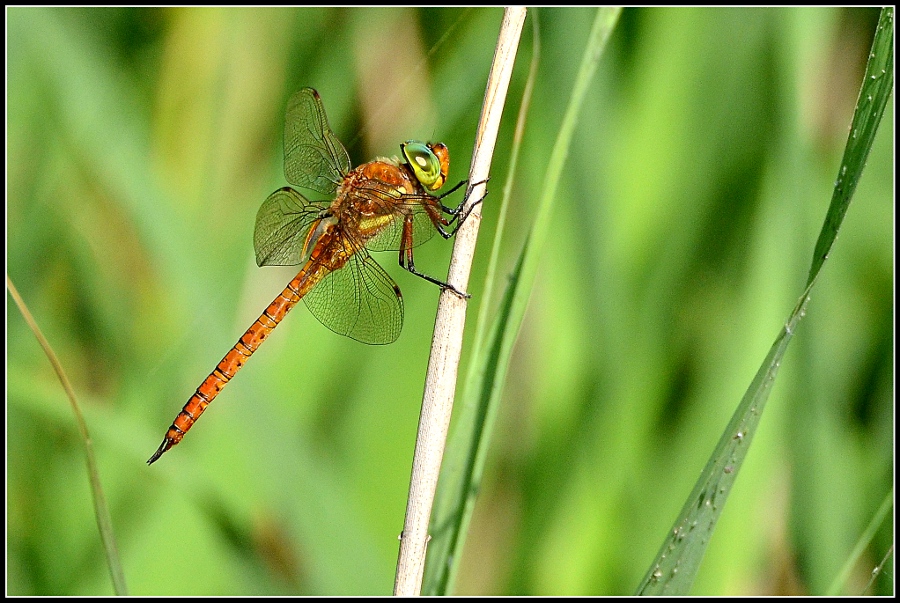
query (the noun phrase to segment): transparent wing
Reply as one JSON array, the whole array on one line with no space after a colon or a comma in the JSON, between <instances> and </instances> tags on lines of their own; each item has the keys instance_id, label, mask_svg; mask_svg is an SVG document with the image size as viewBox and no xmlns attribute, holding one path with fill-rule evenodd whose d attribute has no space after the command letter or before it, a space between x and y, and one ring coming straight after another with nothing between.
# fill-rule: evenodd
<instances>
[{"instance_id":1,"label":"transparent wing","mask_svg":"<svg viewBox=\"0 0 900 603\"><path fill-rule=\"evenodd\" d=\"M337 333L367 344L386 344L395 341L400 333L403 321L403 304L400 290L393 280L369 255L365 250L358 250L342 268L328 273L303 299L312 314L327 327Z\"/></svg>"},{"instance_id":2,"label":"transparent wing","mask_svg":"<svg viewBox=\"0 0 900 603\"><path fill-rule=\"evenodd\" d=\"M302 195L290 187L284 187L271 194L263 204L258 212L254 234L254 246L258 266L296 265L306 260L303 256L305 242L311 227L316 223L325 204L311 202Z\"/></svg>"},{"instance_id":3,"label":"transparent wing","mask_svg":"<svg viewBox=\"0 0 900 603\"><path fill-rule=\"evenodd\" d=\"M293 185L314 190L332 197L339 184L350 169L350 159L345 149L329 127L323 105L317 92L311 88L303 88L292 96L287 105L284 138L284 168L286 179Z\"/></svg>"}]
</instances>

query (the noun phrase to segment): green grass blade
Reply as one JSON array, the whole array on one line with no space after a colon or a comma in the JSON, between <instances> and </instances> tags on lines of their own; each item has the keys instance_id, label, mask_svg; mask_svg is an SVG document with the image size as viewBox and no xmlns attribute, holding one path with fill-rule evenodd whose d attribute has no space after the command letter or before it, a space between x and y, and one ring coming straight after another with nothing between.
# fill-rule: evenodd
<instances>
[{"instance_id":1,"label":"green grass blade","mask_svg":"<svg viewBox=\"0 0 900 603\"><path fill-rule=\"evenodd\" d=\"M665 540L655 561L648 571L637 592L641 595L683 595L688 593L695 578L706 549L729 494L748 451L785 352L797 325L805 313L809 289L807 289L792 313L788 322L779 334L724 432L693 490L684 505L678 519Z\"/></svg>"},{"instance_id":2,"label":"green grass blade","mask_svg":"<svg viewBox=\"0 0 900 603\"><path fill-rule=\"evenodd\" d=\"M7 287L27 324L34 334L55 371L71 404L75 418L85 449L89 481L97 524L115 593L124 596L128 594L124 573L118 551L108 507L100 478L92 443L83 414L78 403L72 386L55 353L43 334L11 280L7 274Z\"/></svg>"},{"instance_id":3,"label":"green grass blade","mask_svg":"<svg viewBox=\"0 0 900 603\"><path fill-rule=\"evenodd\" d=\"M861 174L892 88L893 80L893 9L885 8L880 18L861 91L830 206L818 241L806 288L746 392L676 521L637 591L640 595L686 595L690 590L715 527L751 443L788 344L805 313L810 291L814 285L838 231Z\"/></svg>"},{"instance_id":4,"label":"green grass blade","mask_svg":"<svg viewBox=\"0 0 900 603\"><path fill-rule=\"evenodd\" d=\"M886 517L893 507L894 493L892 488L886 495L880 507L873 516L866 529L860 536L856 545L848 557L847 561L826 592L826 596L837 596L844 594L854 568L875 537L878 530L883 524ZM872 585L871 580L865 591ZM873 581L877 576L873 575ZM866 594L862 592L857 594Z\"/></svg>"},{"instance_id":5,"label":"green grass blade","mask_svg":"<svg viewBox=\"0 0 900 603\"><path fill-rule=\"evenodd\" d=\"M478 332L465 390L462 409L445 458L430 531L432 538L427 561L423 594L445 594L453 582L482 473L492 424L498 404L510 358L535 278L540 254L548 234L551 214L570 145L584 100L606 43L618 19L621 8L604 8L598 10L569 103L550 160L538 212L503 296L498 314L490 329L486 344L482 341L484 329L480 325L486 311L480 312ZM489 303L489 295L485 294L485 303Z\"/></svg>"},{"instance_id":6,"label":"green grass blade","mask_svg":"<svg viewBox=\"0 0 900 603\"><path fill-rule=\"evenodd\" d=\"M807 284L814 280L828 256L866 163L875 135L893 88L894 69L893 32L893 7L886 7L882 11L868 62L865 76L856 105L851 127L827 216L816 244Z\"/></svg>"},{"instance_id":7,"label":"green grass blade","mask_svg":"<svg viewBox=\"0 0 900 603\"><path fill-rule=\"evenodd\" d=\"M873 569L871 577L868 583L862 592L863 594L869 591L877 579L881 574L884 567L887 562L893 555L894 549L894 545L892 544L878 565Z\"/></svg>"}]
</instances>

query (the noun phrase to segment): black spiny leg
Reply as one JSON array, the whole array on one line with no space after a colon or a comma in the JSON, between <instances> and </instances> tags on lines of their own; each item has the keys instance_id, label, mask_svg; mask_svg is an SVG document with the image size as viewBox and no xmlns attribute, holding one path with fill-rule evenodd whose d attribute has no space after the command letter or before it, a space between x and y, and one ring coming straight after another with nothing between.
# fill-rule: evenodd
<instances>
[{"instance_id":1,"label":"black spiny leg","mask_svg":"<svg viewBox=\"0 0 900 603\"><path fill-rule=\"evenodd\" d=\"M455 225L450 231L445 230L441 225L437 225L437 229L443 238L448 239L455 235L475 207L483 202L488 192L487 190L478 200L472 203L463 211L465 203L465 198L468 198L474 188L481 184L486 184L489 179L470 185L467 189L464 201L455 208L450 208L441 204L441 210L451 216L450 220L446 221L447 227L456 221ZM438 199L442 199L458 189L468 181L463 180L449 191L441 195Z\"/></svg>"},{"instance_id":2,"label":"black spiny leg","mask_svg":"<svg viewBox=\"0 0 900 603\"><path fill-rule=\"evenodd\" d=\"M461 291L452 285L420 272L416 269L414 265L412 243L412 220L410 216L404 223L404 225L401 248L399 252L399 265L411 273L432 283L439 286L443 290L449 290L456 294L462 298L467 299L472 295Z\"/></svg>"},{"instance_id":3,"label":"black spiny leg","mask_svg":"<svg viewBox=\"0 0 900 603\"><path fill-rule=\"evenodd\" d=\"M469 181L463 180L448 191L437 197L441 210L452 217L448 220L440 219L443 224L438 223L437 219L433 219L436 228L443 238L448 239L454 236L476 206L482 203L487 194L487 190L478 201L471 203L464 211L465 198L468 198L475 186L487 183L488 179L468 186L464 200L455 208L449 208L439 201L456 191ZM440 287L444 290L449 290L467 300L471 295L461 291L450 284L420 272L415 268L413 256L412 225L412 218L410 217L404 222L401 248L399 254L399 265L411 273ZM444 229L443 226L449 226L455 222L457 222L450 231Z\"/></svg>"}]
</instances>

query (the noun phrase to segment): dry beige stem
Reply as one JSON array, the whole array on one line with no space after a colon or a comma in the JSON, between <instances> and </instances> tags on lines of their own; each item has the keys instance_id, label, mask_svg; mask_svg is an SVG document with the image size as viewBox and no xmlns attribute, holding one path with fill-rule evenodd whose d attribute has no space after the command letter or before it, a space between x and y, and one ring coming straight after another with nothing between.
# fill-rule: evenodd
<instances>
[{"instance_id":1,"label":"dry beige stem","mask_svg":"<svg viewBox=\"0 0 900 603\"><path fill-rule=\"evenodd\" d=\"M430 518L453 405L465 320L467 300L446 289L440 297L426 381L413 464L410 491L401 542L394 591L395 595L407 596L420 594L423 576ZM471 191L470 199L479 199L484 193L505 100L526 12L525 8L508 8L505 12L490 74L477 135L469 183L480 183ZM481 217L481 208L479 204L457 233L447 281L459 290L466 291Z\"/></svg>"}]
</instances>

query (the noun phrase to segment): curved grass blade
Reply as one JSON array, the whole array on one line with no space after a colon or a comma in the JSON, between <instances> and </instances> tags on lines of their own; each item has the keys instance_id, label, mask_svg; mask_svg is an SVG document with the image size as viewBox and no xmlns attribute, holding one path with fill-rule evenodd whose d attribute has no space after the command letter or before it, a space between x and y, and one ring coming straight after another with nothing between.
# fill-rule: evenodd
<instances>
[{"instance_id":1,"label":"curved grass blade","mask_svg":"<svg viewBox=\"0 0 900 603\"><path fill-rule=\"evenodd\" d=\"M882 525L889 512L893 508L894 492L892 488L886 495L880 507L873 516L866 529L861 535L855 547L848 557L847 561L826 592L826 596L840 596L849 582L852 573L856 565ZM874 571L872 579L861 594L865 594L871 586L877 576ZM877 567L876 571L881 571Z\"/></svg>"},{"instance_id":2,"label":"curved grass blade","mask_svg":"<svg viewBox=\"0 0 900 603\"><path fill-rule=\"evenodd\" d=\"M817 242L806 288L740 403L674 525L636 592L642 595L685 595L689 592L716 524L748 450L784 354L799 322L804 316L810 293L832 246L858 182L893 86L893 8L885 8L880 17L861 90L830 206Z\"/></svg>"},{"instance_id":3,"label":"curved grass blade","mask_svg":"<svg viewBox=\"0 0 900 603\"><path fill-rule=\"evenodd\" d=\"M800 320L804 316L809 292L807 288L776 340L745 394L664 543L655 561L648 571L636 594L643 595L687 595L695 578L704 554L722 510L748 451L779 368L781 360Z\"/></svg>"},{"instance_id":4,"label":"curved grass blade","mask_svg":"<svg viewBox=\"0 0 900 603\"><path fill-rule=\"evenodd\" d=\"M550 160L538 212L504 294L499 311L485 343L480 319L470 371L467 377L463 409L452 437L444 463L430 530L432 536L426 568L424 594L445 594L453 582L475 500L480 484L491 428L502 391L511 354L535 278L540 254L548 235L550 220L558 186L583 102L606 43L619 17L621 8L600 8L597 13L570 99ZM483 303L489 303L489 295L485 294ZM479 314L481 320L486 311Z\"/></svg>"},{"instance_id":5,"label":"curved grass blade","mask_svg":"<svg viewBox=\"0 0 900 603\"><path fill-rule=\"evenodd\" d=\"M863 594L871 588L875 581L882 572L883 569L889 558L893 555L894 549L893 543L889 548L882 560L876 568L872 572L872 576L870 580L865 589L863 589Z\"/></svg>"},{"instance_id":6,"label":"curved grass blade","mask_svg":"<svg viewBox=\"0 0 900 603\"><path fill-rule=\"evenodd\" d=\"M893 88L894 72L894 57L893 46L894 36L893 7L887 7L882 10L867 65L866 73L857 102L848 139L826 219L816 244L807 284L814 280L828 256L866 163L875 135Z\"/></svg>"},{"instance_id":7,"label":"curved grass blade","mask_svg":"<svg viewBox=\"0 0 900 603\"><path fill-rule=\"evenodd\" d=\"M102 486L90 436L72 387L59 361L12 282L7 274L7 287L27 324L34 334L54 369L72 406L78 428L85 445L88 474L95 514L115 593L119 595L128 595L127 587L114 535L111 519Z\"/></svg>"}]
</instances>

